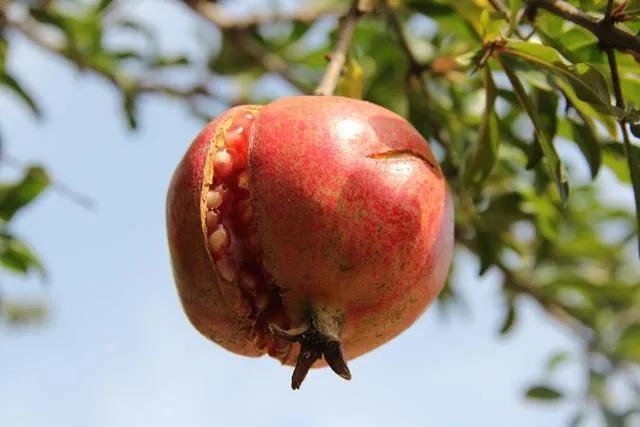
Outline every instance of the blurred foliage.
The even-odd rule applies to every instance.
[[[6,271],[23,276],[33,272],[37,274],[44,279],[46,275],[46,271],[38,257],[26,243],[12,232],[11,221],[20,210],[34,201],[49,185],[49,178],[45,170],[40,166],[30,166],[25,169],[22,177],[13,182],[0,182],[0,264]],[[7,300],[0,295],[0,319],[14,325],[31,323],[43,319],[46,312],[46,307],[38,303],[23,303]]]
[[[573,405],[577,415],[567,423],[576,427],[590,418],[610,427],[631,426],[640,413],[640,274],[637,250],[638,223],[633,209],[614,196],[640,187],[640,114],[640,53],[631,49],[617,49],[613,69],[606,51],[610,45],[556,11],[543,6],[544,1],[461,0],[453,2],[438,0],[379,1],[375,10],[359,21],[336,92],[376,102],[408,118],[433,145],[456,197],[456,237],[459,248],[478,257],[481,276],[491,270],[501,272],[505,319],[498,331],[507,336],[517,325],[520,298],[535,300],[546,314],[570,330],[581,344],[579,354],[552,354],[544,374],[524,392],[529,399]],[[175,1],[203,19],[194,35],[203,46],[204,55],[165,53],[150,22],[127,12],[132,3],[109,1],[0,1],[0,88],[12,94],[38,117],[41,113],[37,103],[6,63],[12,41],[19,36],[85,70],[99,74],[118,90],[129,126],[136,127],[138,98],[156,92],[185,102],[194,113],[206,120],[231,104],[263,102],[279,94],[265,94],[260,84],[265,76],[278,78],[283,92],[311,93],[322,75],[337,37],[337,18],[349,8],[348,1],[304,1],[293,11],[258,10],[234,16],[223,3],[200,0]],[[44,190],[48,181],[44,170],[32,167],[19,182],[0,188],[0,215],[2,219],[0,264],[19,273],[43,270],[35,255],[8,231],[11,217]],[[618,30],[632,37],[640,31],[640,0],[632,0],[611,10]],[[584,390],[570,390],[553,381],[554,372],[569,364],[578,365],[584,374]],[[606,18],[607,0],[574,0],[570,3],[596,20]],[[443,305],[461,298],[451,282],[440,297]],[[212,91],[214,83],[222,81],[229,90]],[[25,313],[15,312],[8,317],[21,320]],[[130,42],[113,43],[114,34]],[[621,386],[630,398],[619,400]],[[614,96],[619,85],[624,99]]]

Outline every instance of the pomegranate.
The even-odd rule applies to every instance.
[[[444,177],[425,140],[406,120],[382,107],[363,101],[340,97],[299,96],[280,99],[265,106],[235,106],[209,123],[190,146],[171,181],[167,202],[168,235],[175,279],[184,308],[193,325],[204,335],[232,352],[248,356],[270,355],[285,364],[295,365],[291,386],[297,390],[311,367],[326,364],[345,380],[351,377],[346,362],[387,342],[411,325],[425,310],[443,287],[451,261],[453,244],[453,206]]]

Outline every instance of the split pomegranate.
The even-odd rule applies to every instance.
[[[410,326],[418,318],[443,287],[451,263],[453,242],[453,208],[446,182],[425,140],[405,119],[383,108],[363,101],[339,97],[287,97],[263,106],[246,105],[232,108],[208,124],[191,145],[176,171],[170,186],[167,203],[168,234],[175,279],[185,311],[195,327],[206,336],[232,352],[248,356],[270,355],[285,364],[295,365],[291,386],[297,390],[311,367],[326,363],[340,376],[351,379],[346,361],[382,345]]]

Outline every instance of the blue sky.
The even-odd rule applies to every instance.
[[[52,190],[19,217],[15,228],[37,248],[51,275],[46,291],[53,312],[46,325],[24,329],[0,328],[0,425],[10,427],[63,426],[212,426],[216,425],[261,426],[476,426],[566,426],[571,408],[530,403],[521,396],[525,386],[543,377],[543,365],[553,351],[575,349],[577,345],[561,328],[547,320],[533,302],[520,301],[521,316],[512,336],[503,339],[496,334],[504,313],[495,276],[476,278],[477,264],[470,258],[460,253],[456,281],[469,307],[445,318],[434,307],[405,334],[385,346],[350,363],[353,379],[348,384],[326,370],[312,371],[300,392],[289,390],[290,370],[269,359],[247,359],[228,353],[197,334],[182,314],[171,275],[164,226],[164,201],[168,180],[178,160],[201,125],[180,105],[159,97],[146,98],[140,109],[140,132],[129,133],[122,117],[118,97],[100,77],[78,72],[61,61],[16,39],[9,66],[35,95],[45,111],[45,122],[35,123],[24,107],[0,91],[0,124],[6,151],[18,159],[44,162],[56,179],[98,200],[96,211],[86,211]],[[153,9],[154,21],[163,28],[162,41],[166,49],[196,48],[189,42],[195,20],[183,10],[163,2]],[[42,294],[36,279],[26,281],[2,276],[0,286],[4,293],[18,297]],[[580,371],[570,365],[551,380],[576,391],[581,382]],[[150,12],[155,3],[147,0],[138,12]]]

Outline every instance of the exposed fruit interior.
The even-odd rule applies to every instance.
[[[220,131],[223,135],[216,135],[213,140],[211,150],[212,179],[207,184],[205,223],[207,232],[208,247],[220,280],[236,283],[250,308],[249,318],[255,322],[251,334],[257,348],[282,361],[286,360],[291,350],[291,343],[270,333],[269,325],[274,324],[285,329],[289,327],[278,288],[271,277],[262,267],[262,252],[260,246],[250,198],[248,164],[248,145],[250,131],[258,111],[241,113],[232,118],[231,122]]]

